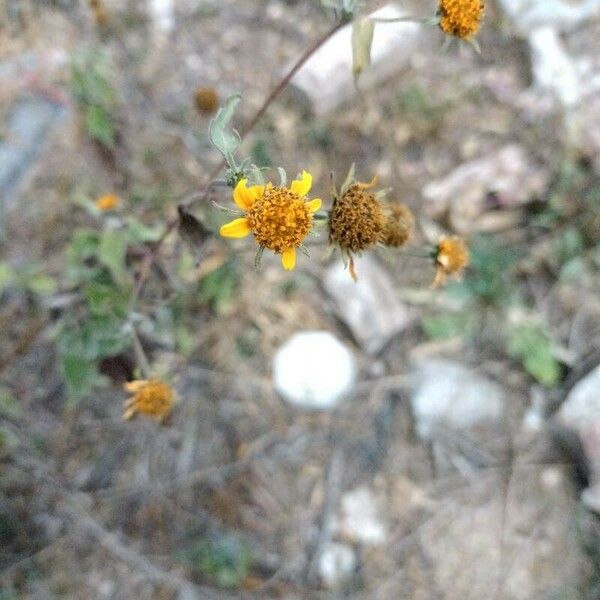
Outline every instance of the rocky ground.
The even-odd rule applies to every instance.
[[[174,382],[179,400],[169,422],[122,421],[122,382],[133,375],[137,355],[125,352],[103,362],[104,386],[70,404],[58,363],[55,343],[59,321],[77,308],[65,278],[71,237],[78,228],[94,226],[84,202],[111,191],[123,198],[123,211],[149,227],[161,227],[176,215],[177,202],[203,185],[219,158],[206,137],[211,113],[198,111],[193,98],[198,87],[212,87],[222,99],[237,90],[244,95],[235,123],[241,130],[292,62],[333,22],[318,2],[232,0],[176,3],[106,0],[101,13],[81,1],[9,1],[4,4],[0,34],[0,250],[0,378],[0,598],[290,598],[589,600],[600,598],[600,344],[600,94],[600,26],[593,2],[554,2],[545,12],[512,15],[517,2],[488,2],[480,56],[467,44],[444,49],[437,29],[409,29],[400,43],[391,36],[356,93],[341,66],[327,79],[327,104],[305,71],[271,107],[241,148],[257,163],[313,172],[316,191],[329,207],[330,172],[340,183],[353,161],[362,181],[378,173],[380,184],[412,207],[418,221],[415,246],[435,242],[444,231],[464,235],[472,246],[472,267],[463,282],[433,291],[434,266],[416,257],[379,251],[357,261],[357,284],[318,241],[291,276],[266,252],[260,272],[254,271],[251,246],[210,239],[197,260],[174,231],[167,239],[136,308],[156,325],[143,341],[152,362]],[[284,343],[306,329],[330,332],[351,354],[350,392],[323,411],[309,410],[282,400],[284,383],[273,381],[273,360]],[[74,87],[73,64],[102,65],[112,86],[114,142],[109,150],[89,137]],[[7,268],[28,278],[26,286],[5,283]],[[348,64],[346,44],[323,55]],[[212,210],[200,205],[194,214],[210,225]],[[229,193],[216,190],[215,200],[229,206]],[[436,5],[406,4],[429,15]],[[136,271],[141,260],[132,252],[127,267]]]

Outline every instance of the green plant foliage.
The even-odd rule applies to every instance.
[[[351,39],[352,51],[353,73],[355,79],[359,77],[363,70],[371,65],[371,49],[373,41],[374,29],[375,23],[366,17],[361,19],[357,19],[353,22]]]
[[[209,131],[209,135],[211,142],[222,154],[230,168],[235,169],[236,165],[234,155],[241,141],[238,132],[230,127],[230,123],[241,98],[241,94],[235,94],[228,97],[224,104],[210,124]]]
[[[247,576],[251,565],[251,554],[248,546],[233,535],[226,535],[220,538],[200,541],[186,553],[186,557],[197,570],[212,583],[224,588],[235,588]]]
[[[507,350],[510,355],[521,361],[526,371],[545,387],[554,387],[561,379],[561,367],[553,355],[551,340],[540,327],[533,325],[525,325],[514,328],[510,333],[507,344]]]
[[[229,260],[219,267],[201,279],[199,283],[199,291],[201,299],[210,305],[211,309],[218,314],[224,313],[232,304],[236,287],[238,282],[238,273],[234,261]]]
[[[470,247],[470,266],[467,277],[461,282],[448,286],[458,294],[470,298],[477,298],[490,305],[502,305],[508,303],[514,296],[516,285],[509,271],[520,256],[519,251],[511,248],[502,247],[490,236],[479,235],[474,238]]]
[[[450,313],[432,316],[424,317],[421,324],[424,332],[430,339],[448,339],[454,337],[467,335],[471,333],[474,325],[472,314],[462,312],[460,313]]]
[[[117,104],[117,96],[115,90],[110,81],[110,71],[106,57],[96,49],[92,51],[88,50],[80,52],[73,58],[71,73],[71,87],[74,98],[83,115],[87,133],[92,138],[108,148],[112,148],[115,142],[116,132],[113,115]]]

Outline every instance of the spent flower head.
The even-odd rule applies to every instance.
[[[469,41],[477,34],[481,26],[484,15],[485,8],[482,0],[439,0],[438,14],[439,16],[439,26],[444,33]]]
[[[386,220],[383,244],[389,247],[398,248],[405,245],[409,240],[412,234],[414,226],[414,217],[410,208],[401,202],[396,202],[386,205]]]
[[[438,287],[445,283],[448,276],[460,277],[463,271],[469,265],[469,251],[463,239],[458,237],[449,237],[441,239],[436,248],[435,253],[436,275],[433,283],[433,287]]]
[[[350,184],[339,196],[335,197],[330,215],[329,224],[330,241],[337,244],[343,252],[349,255],[363,251],[383,241],[386,218],[382,204],[376,195],[366,190],[376,185],[376,177],[369,183],[355,182]]]
[[[137,414],[141,414],[153,418],[159,422],[169,415],[172,409],[174,401],[174,394],[173,390],[170,386],[158,379],[152,379],[148,380],[137,380],[125,383],[124,387],[126,391],[134,395],[126,401],[125,406],[124,419],[129,419]]]
[[[222,226],[219,233],[225,237],[240,238],[253,234],[261,249],[267,248],[280,255],[284,269],[293,270],[296,262],[296,251],[312,228],[314,213],[321,208],[321,199],[306,200],[312,184],[312,176],[304,170],[299,179],[292,181],[290,188],[271,184],[247,186],[247,179],[240,180],[234,189],[233,200],[245,215]]]

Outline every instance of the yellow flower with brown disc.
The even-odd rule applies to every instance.
[[[306,197],[312,185],[312,176],[304,170],[299,179],[294,180],[289,187],[275,186],[271,184],[247,186],[247,179],[240,179],[233,192],[233,200],[245,215],[221,226],[220,231],[221,236],[232,238],[243,238],[252,233],[260,248],[267,248],[280,255],[284,270],[293,270],[296,263],[296,251],[312,228],[314,213],[320,209],[322,203],[320,199],[308,200]]]

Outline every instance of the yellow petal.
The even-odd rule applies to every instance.
[[[303,170],[301,176],[300,180],[295,180],[291,183],[290,190],[295,193],[302,197],[306,196],[310,190],[312,183],[312,175],[309,173]]]
[[[239,181],[236,186],[233,192],[233,198],[236,205],[243,210],[246,211],[250,208],[254,199],[246,185],[248,180],[244,178]]]
[[[128,392],[133,393],[137,392],[148,384],[148,380],[135,380],[133,381],[127,382],[123,384],[124,389]]]
[[[318,211],[321,207],[322,203],[321,199],[313,199],[307,203],[308,205],[308,210],[312,213],[314,213]]]
[[[237,238],[241,238],[247,236],[251,231],[248,222],[248,218],[239,218],[223,225],[220,229],[220,234],[224,237]]]
[[[296,252],[295,248],[287,248],[282,254],[282,265],[284,269],[290,271],[295,268],[296,258]]]

